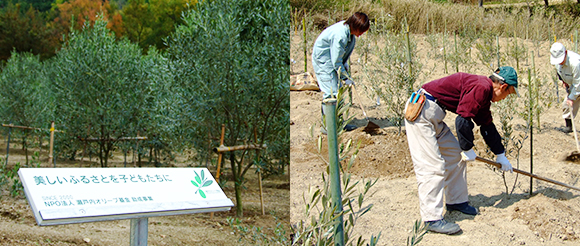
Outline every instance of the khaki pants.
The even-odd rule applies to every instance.
[[[573,110],[573,115],[576,116],[580,105],[580,100],[575,100],[572,107],[568,106],[567,102],[565,102],[569,99],[566,97],[563,102],[562,105],[563,112],[562,117],[565,119],[572,119],[571,117],[571,113]]]
[[[413,123],[405,120],[407,136],[411,155],[418,184],[418,189],[420,204],[420,210],[423,221],[433,221],[443,219],[444,204],[454,204],[468,202],[468,194],[466,178],[466,164],[461,158],[461,149],[457,140],[443,120],[447,113],[434,102],[430,100],[426,100],[425,104],[418,118]],[[446,202],[444,202],[444,193]]]

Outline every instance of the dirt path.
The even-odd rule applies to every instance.
[[[517,178],[514,193],[507,196],[501,173],[480,162],[468,163],[467,173],[470,203],[482,211],[476,216],[469,216],[456,212],[446,214],[445,219],[458,223],[464,232],[454,236],[427,234],[420,245],[580,245],[580,192],[536,180],[532,183],[535,196],[529,197],[530,179],[521,175],[507,173],[506,178],[510,190]],[[381,233],[380,245],[404,245],[415,220],[420,219],[416,180],[413,172],[405,134],[399,136],[397,127],[390,126],[385,118],[385,105],[377,106],[371,96],[362,96],[365,109],[371,120],[382,127],[381,134],[369,135],[359,129],[345,134],[345,139],[362,140],[362,145],[354,168],[357,178],[370,177],[378,178],[377,184],[372,188],[375,193],[364,202],[374,204],[372,210],[357,222],[356,233],[368,237]],[[308,193],[309,187],[318,187],[321,183],[320,175],[327,168],[316,152],[315,138],[319,131],[321,92],[291,92],[291,187],[290,204],[291,224],[303,219],[304,203],[301,196]],[[541,116],[542,131],[534,134],[534,173],[578,187],[580,183],[580,165],[562,160],[563,156],[575,149],[573,134],[566,134],[558,130],[563,124],[559,106],[555,103]],[[418,41],[418,51],[429,68],[440,66],[427,55],[430,48],[423,36],[414,36]],[[292,40],[291,58],[299,62],[292,67],[295,72],[303,67],[300,46],[301,38],[296,36]],[[548,57],[549,43],[544,43],[539,49],[544,54],[535,58],[544,74],[552,72]],[[528,138],[521,152],[519,167],[524,170],[529,170],[530,151]],[[359,107],[353,106],[350,112],[356,116],[355,124],[363,127],[366,123]],[[515,135],[525,132],[524,121],[515,116],[514,123]],[[435,69],[424,82],[444,76],[442,69]],[[454,113],[448,113],[445,120],[454,133]],[[490,72],[484,68],[473,67],[474,73],[486,75]],[[309,128],[314,125],[314,138],[309,136]],[[356,77],[358,64],[354,63],[353,69]],[[357,61],[356,49],[351,61]],[[516,161],[511,158],[512,164],[516,167]],[[484,146],[479,136],[479,146]],[[501,40],[503,48],[507,40]],[[496,126],[499,119],[495,118]],[[362,80],[356,83],[366,83]]]
[[[130,220],[122,220],[52,226],[38,226],[28,203],[23,196],[11,197],[7,186],[1,186],[0,191],[0,245],[99,245],[103,246],[122,245],[129,245],[130,235]],[[148,221],[148,245],[252,245],[257,244],[249,240],[238,241],[242,236],[239,230],[233,230],[227,219],[236,219],[234,206],[229,212],[216,212],[213,218],[207,213],[173,216],[151,217]],[[261,215],[261,209],[257,176],[254,170],[250,170],[246,176],[248,182],[244,184],[243,198],[244,204],[244,216],[240,222],[240,229],[248,229],[247,235],[250,239],[254,235],[276,236],[275,229],[283,229],[283,236],[289,238],[290,233],[289,220],[289,175],[271,176],[263,181],[265,215]],[[8,168],[12,168],[16,162],[25,163],[25,158],[19,144],[11,143]],[[92,162],[68,161],[57,160],[57,167],[100,167],[94,157]],[[228,197],[235,203],[235,197],[234,186],[232,182],[227,182],[222,188]],[[123,166],[123,155],[117,153],[113,159],[109,161],[111,168]],[[6,147],[5,136],[0,135],[0,160],[4,160]],[[187,167],[192,163],[176,161],[171,164],[178,167]],[[53,167],[46,164],[47,156],[44,151],[41,155],[42,167]],[[226,164],[225,176],[232,175]],[[261,228],[260,233],[256,232],[255,228]]]

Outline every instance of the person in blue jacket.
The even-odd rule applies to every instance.
[[[324,30],[318,37],[315,42],[313,47],[312,60],[313,66],[319,87],[323,93],[323,99],[335,97],[343,80],[346,85],[353,85],[352,81],[347,79],[347,75],[350,71],[347,62],[354,49],[356,42],[356,38],[366,32],[370,26],[369,17],[364,13],[360,12],[356,12],[345,21],[341,21],[332,25]],[[346,130],[352,130],[356,128],[355,126],[347,125]]]

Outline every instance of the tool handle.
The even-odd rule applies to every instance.
[[[514,168],[513,167],[513,171],[520,174],[538,179],[544,181],[558,185],[562,186],[579,191],[580,191],[580,188],[576,187],[557,181],[547,178],[542,177],[531,173]],[[482,162],[492,165],[496,167],[501,168],[501,164],[493,161],[482,158],[478,156],[475,159]]]
[[[370,121],[365,111],[361,101],[360,102],[360,97],[357,92],[354,85],[351,86],[352,90],[355,92],[357,99],[358,104],[359,102],[360,107],[362,110],[364,115],[368,122],[369,121]]]
[[[575,122],[574,111],[572,107],[571,111],[571,115],[572,129],[574,133],[575,141],[578,153],[579,151],[580,153],[580,148],[578,140],[577,132],[576,131],[575,124],[574,120]]]

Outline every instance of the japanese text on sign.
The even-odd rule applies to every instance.
[[[167,177],[170,175],[158,175],[160,174],[152,175],[127,175],[119,174],[117,175],[80,175],[76,177],[73,175],[67,176],[34,176],[34,180],[36,185],[44,185],[67,184],[86,184],[93,183],[91,184],[121,183],[152,183],[169,182],[173,181]]]

